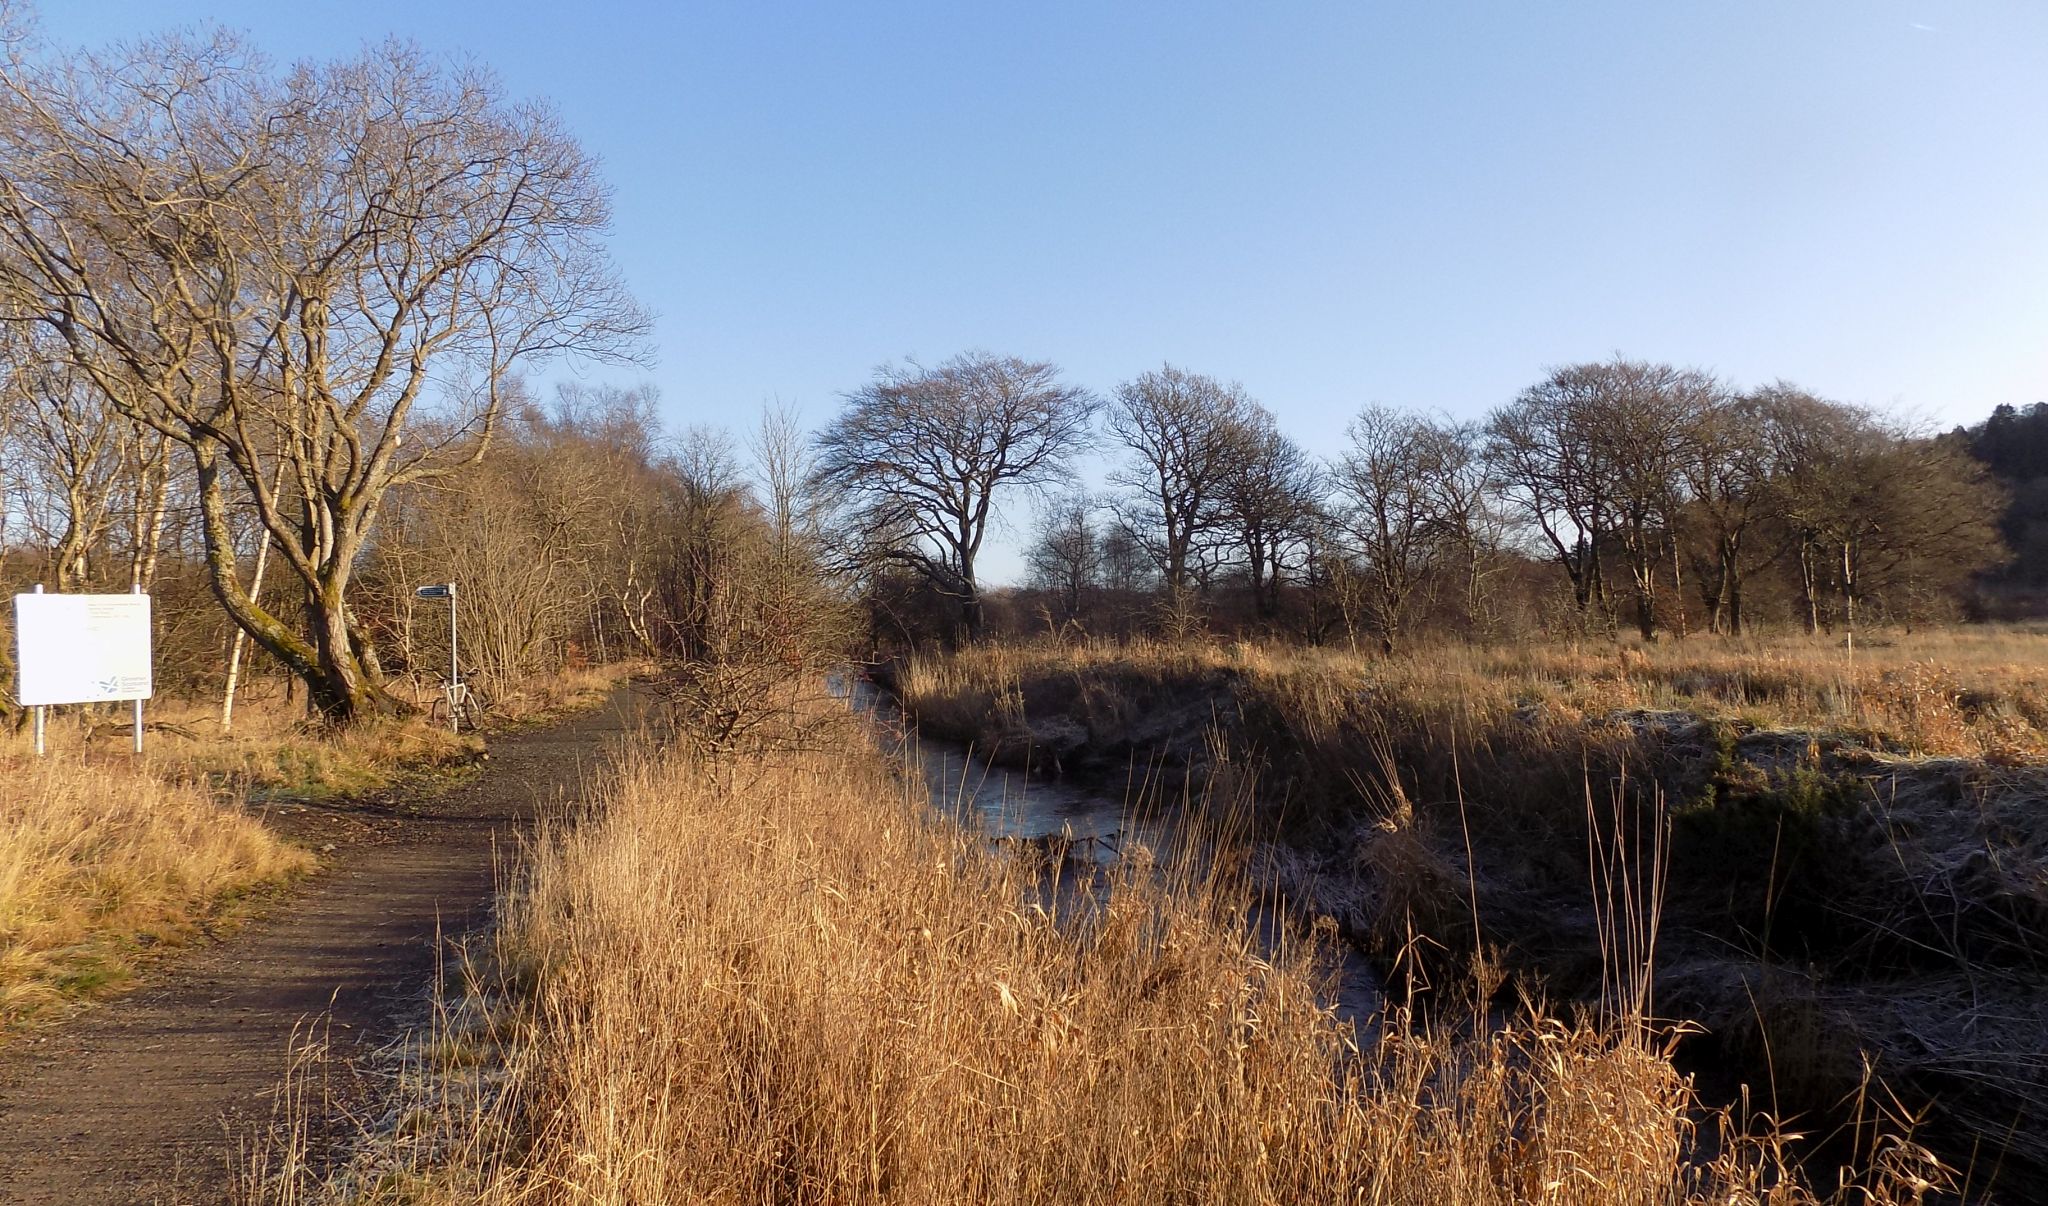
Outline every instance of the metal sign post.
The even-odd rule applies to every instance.
[[[46,755],[46,706],[38,704],[32,707],[33,719],[33,740],[35,756],[40,759]],[[36,583],[33,588],[33,593],[39,595],[45,593],[42,583]]]
[[[446,599],[449,605],[450,649],[450,676],[447,691],[451,732],[459,732],[461,705],[463,693],[458,654],[458,632],[456,610],[456,583],[450,582],[416,588],[415,596],[427,599]]]

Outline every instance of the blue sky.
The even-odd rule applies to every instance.
[[[59,41],[96,44],[177,24],[224,22],[280,59],[333,56],[392,33],[491,64],[515,93],[548,96],[603,163],[617,194],[616,254],[638,293],[658,314],[656,380],[672,422],[743,422],[764,399],[794,401],[815,422],[880,361],[981,347],[1053,360],[1098,390],[1166,360],[1244,383],[1313,451],[1334,452],[1349,414],[1372,400],[1473,416],[1507,399],[1553,364],[1620,353],[1707,367],[1743,384],[1784,377],[1826,394],[1949,424],[2048,396],[2048,13],[2039,0],[1697,0],[1693,3],[1133,3],[725,4],[191,0],[42,0],[44,28]]]

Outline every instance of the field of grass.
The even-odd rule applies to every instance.
[[[401,1098],[347,1169],[315,1185],[286,1146],[255,1164],[247,1188],[252,1201],[378,1203],[1090,1203],[1094,1202],[1799,1203],[1819,1200],[1783,1168],[1780,1148],[1703,1107],[1644,1026],[1524,1015],[1479,1037],[1396,1013],[1361,1031],[1333,1011],[1326,932],[1271,950],[1247,931],[1239,878],[1127,858],[1105,904],[1048,906],[1034,867],[944,819],[851,725],[803,750],[706,762],[643,747],[615,772],[591,821],[543,840],[503,903],[501,928],[402,1062]],[[1892,1144],[1868,1160],[1867,1203],[1913,1202],[1939,1173],[1911,1144]]]
[[[1537,708],[1571,722],[1629,710],[1676,711],[1761,729],[1818,730],[1897,754],[2029,759],[2048,753],[2048,629],[1982,626],[1866,634],[1851,648],[1841,639],[1787,635],[1729,640],[1703,637],[1647,645],[1634,641],[1549,645],[1428,647],[1396,658],[1293,644],[1052,642],[971,647],[951,656],[918,658],[907,668],[901,685],[922,716],[969,731],[984,730],[990,702],[1014,691],[1023,680],[1067,674],[1082,682],[1110,675],[1178,682],[1203,675],[1243,676],[1301,692],[1370,690],[1408,705],[1483,717]]]
[[[1005,760],[1122,784],[1138,765],[1203,783],[1218,770],[1255,772],[1272,834],[1272,879],[1304,908],[1330,916],[1401,984],[1455,982],[1481,957],[1511,973],[1507,984],[1569,1002],[1602,999],[1617,886],[1661,875],[1665,925],[1653,989],[1659,1014],[1704,1026],[1685,1054],[1729,1096],[1746,1081],[1769,1110],[1826,1131],[1876,1074],[1949,1156],[2023,1179],[2048,1174],[2048,989],[2048,633],[1972,628],[1880,635],[1857,646],[1801,638],[1423,650],[1393,660],[1328,650],[1240,644],[992,646],[915,659],[894,675],[904,703],[928,732],[969,741]]]
[[[384,790],[402,776],[459,770],[482,750],[482,741],[411,718],[368,723],[340,732],[320,730],[272,689],[253,691],[240,701],[232,734],[218,732],[217,704],[167,699],[150,704],[144,756],[133,756],[125,708],[101,715],[66,709],[51,718],[47,758],[36,759],[26,730],[0,735],[0,1041],[24,1023],[63,1005],[117,990],[130,981],[140,963],[237,916],[237,905],[252,894],[313,869],[315,855],[286,841],[259,817],[265,802],[330,799]],[[514,723],[592,704],[638,666],[584,670],[527,685],[500,711],[505,722]]]

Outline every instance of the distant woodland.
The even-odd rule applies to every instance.
[[[2025,494],[1990,451],[2008,446],[2004,434],[1931,437],[1863,407],[1824,398],[1784,382],[1744,389],[1697,370],[1623,359],[1563,366],[1476,420],[1462,420],[1371,404],[1356,413],[1345,446],[1312,455],[1244,387],[1170,365],[1118,385],[1105,399],[1060,384],[1051,366],[976,353],[936,366],[884,370],[822,435],[821,480],[834,489],[850,553],[867,567],[874,630],[910,643],[939,631],[1074,629],[1098,634],[1256,632],[1395,650],[1422,639],[1501,640],[1546,635],[1741,633],[1754,627],[1834,631],[1864,622],[1917,623],[1970,617],[2012,606],[2006,584],[2026,573],[2020,516]],[[975,567],[995,495],[1021,486],[1048,496],[1029,545],[1030,582],[1021,590],[982,590]],[[1075,492],[1068,459],[1088,447],[1112,463],[1106,492]]]
[[[2004,610],[2039,612],[2045,602],[2035,593],[2048,586],[2048,403],[2037,402],[2023,409],[2001,404],[1982,424],[1957,428],[1945,438],[1961,446],[1986,467],[2006,495],[1997,525],[2011,560],[1985,579],[1990,606]]]

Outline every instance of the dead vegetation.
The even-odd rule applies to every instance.
[[[400,1095],[346,1168],[317,1180],[286,1142],[252,1167],[248,1195],[259,1200],[435,1203],[1328,1201],[1484,1203],[1805,1202],[1820,1200],[1785,1170],[1781,1146],[1702,1108],[1646,1026],[1528,1017],[1476,1039],[1396,1013],[1365,1035],[1331,1008],[1327,932],[1269,948],[1246,928],[1240,878],[1127,858],[1104,902],[1047,910],[1028,861],[950,823],[858,735],[843,731],[831,750],[735,755],[730,762],[639,749],[612,775],[601,812],[575,831],[547,837],[503,902],[503,925],[443,1007],[439,1024],[398,1056]],[[1919,1201],[1943,1176],[1917,1147],[1889,1143],[1870,1156],[1865,1202]]]
[[[1849,646],[1841,639],[1781,636],[1642,644],[1606,641],[1496,645],[1439,645],[1405,657],[1387,658],[1286,642],[1050,641],[984,645],[913,662],[902,685],[928,720],[989,738],[1016,737],[988,731],[986,701],[1029,675],[1037,682],[1071,676],[1076,686],[1059,700],[1090,707],[1083,694],[1089,686],[1115,684],[1097,703],[1109,709],[1159,684],[1199,677],[1252,677],[1295,693],[1308,712],[1328,708],[1316,695],[1342,696],[1364,684],[1379,695],[1484,719],[1529,708],[1572,722],[1633,710],[1677,712],[1764,729],[1824,731],[1891,754],[2029,758],[2048,748],[2048,634],[2036,628],[1986,626],[1868,634]]]
[[[261,690],[243,701],[233,733],[218,733],[217,705],[166,699],[150,706],[144,757],[130,753],[130,721],[87,709],[65,709],[50,721],[47,758],[37,760],[25,731],[0,736],[0,1036],[56,1006],[105,994],[128,984],[141,961],[210,933],[235,916],[238,901],[314,868],[317,859],[263,822],[265,807],[366,795],[388,788],[401,777],[460,772],[482,754],[485,743],[474,734],[455,735],[420,718],[368,721],[341,731],[319,725],[273,691]],[[501,723],[517,723],[592,705],[640,667],[629,663],[533,678],[494,706]]]
[[[309,869],[314,859],[192,783],[168,782],[149,764],[64,750],[42,761],[12,750],[0,759],[0,915],[0,1036],[50,1007],[118,988],[131,976],[135,959],[147,950],[189,942],[238,896]]]
[[[1218,731],[1237,759],[1260,767],[1277,881],[1379,956],[1400,984],[1440,986],[1467,977],[1475,951],[1501,963],[1526,993],[1591,1002],[1603,994],[1611,935],[1600,919],[1612,906],[1593,836],[1625,831],[1661,843],[1669,873],[1654,998],[1659,1014],[1704,1025],[1682,1054],[1728,1100],[1747,1082],[1767,1109],[1824,1133],[1862,1096],[1872,1072],[1952,1160],[2013,1186],[2048,1174],[2048,1069],[2038,1055],[2048,1022],[2041,936],[2048,913],[2048,830],[2038,818],[2048,795],[2047,638],[2025,630],[1953,630],[1891,636],[1855,649],[1794,639],[1735,644],[1434,650],[1396,660],[1247,645],[990,647],[910,663],[898,677],[905,701],[925,726],[1041,768],[1121,776],[1133,761],[1205,777]]]

